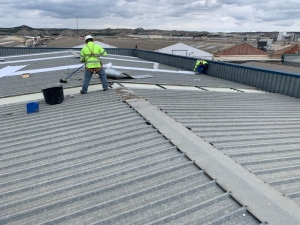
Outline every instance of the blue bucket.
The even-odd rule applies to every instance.
[[[31,103],[27,103],[27,111],[28,115],[30,113],[38,112],[39,110],[39,103],[37,102],[29,102]]]

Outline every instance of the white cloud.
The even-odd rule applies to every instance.
[[[77,28],[76,17],[80,29],[128,28],[136,28],[141,27],[145,29],[179,30],[200,31],[244,31],[259,30],[263,31],[290,30],[296,31],[300,29],[300,20],[298,16],[300,12],[300,4],[299,0],[289,0],[285,1],[273,0],[262,1],[260,0],[199,0],[192,1],[188,0],[89,0],[82,1],[76,0],[29,0],[25,1],[17,0],[4,1],[0,0],[0,15],[2,27],[11,27],[23,25],[27,25],[36,28],[54,27]]]

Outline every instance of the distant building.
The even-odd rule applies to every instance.
[[[287,54],[300,54],[300,46],[299,44],[295,44],[295,45],[290,46],[275,52],[275,53],[271,55],[271,58],[281,58],[282,55]]]
[[[148,38],[153,39],[162,39],[163,37],[163,35],[148,35]]]
[[[285,32],[279,32],[277,38],[277,40],[283,40],[283,36],[285,35]]]
[[[34,39],[30,38],[29,38],[25,40],[25,47],[30,47],[34,46],[33,41],[34,43]]]
[[[169,54],[184,56],[190,57],[201,58],[205,59],[212,60],[213,56],[213,54],[201,50],[190,46],[182,43],[176,43],[178,44],[171,45],[167,47],[156,50],[156,52],[164,53]]]
[[[300,34],[298,33],[293,33],[292,36],[291,41],[296,42],[300,41]]]
[[[115,46],[109,45],[102,42],[96,41],[93,42],[103,47],[104,48],[117,48]],[[87,44],[82,44],[80,45],[72,47],[74,48],[81,48],[85,46]]]
[[[293,34],[288,34],[285,32],[279,32],[278,35],[277,40],[287,40],[294,41],[295,35]]]
[[[264,60],[269,59],[268,53],[250,45],[246,43],[241,44],[224,50],[219,52],[215,53],[213,59],[219,61],[236,61],[255,60]]]
[[[257,44],[257,48],[264,51],[267,51],[271,49],[271,45],[273,41],[272,39],[262,39],[258,41]]]
[[[284,49],[288,48],[289,47],[293,45],[288,45],[276,44],[272,44],[270,48],[270,51],[274,52],[272,54],[276,53],[276,52],[281,50]]]

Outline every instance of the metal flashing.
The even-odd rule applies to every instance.
[[[202,86],[201,88],[204,89],[208,91],[223,92],[239,92],[239,91],[229,88],[223,88],[209,87]]]
[[[173,90],[181,90],[196,91],[205,91],[196,87],[190,86],[181,86],[177,85],[179,86],[171,85],[160,85],[166,89]]]
[[[120,82],[119,84],[122,86],[129,88],[147,89],[162,89],[162,88],[156,85],[146,84],[130,83],[124,83]]]
[[[189,71],[181,71],[169,70],[157,69],[153,69],[141,68],[133,67],[117,66],[113,66],[113,68],[122,69],[134,70],[135,72],[135,70],[142,71],[148,71],[159,72],[168,73],[185,74],[189,74],[193,75],[196,73]]]
[[[261,90],[256,89],[252,89],[248,88],[249,89],[243,88],[245,89],[242,88],[241,88],[237,89],[237,90],[247,93],[259,93],[257,94],[267,93]]]

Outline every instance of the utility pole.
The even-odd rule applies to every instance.
[[[76,16],[77,26],[77,35],[79,38],[78,27],[78,18]]]

